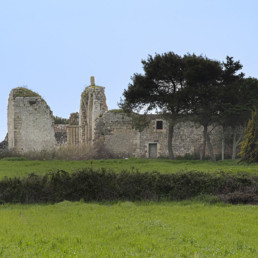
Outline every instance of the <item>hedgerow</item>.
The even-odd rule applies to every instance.
[[[231,203],[247,203],[258,204],[258,177],[247,173],[242,173],[234,174],[221,172],[213,173],[206,173],[197,171],[185,172],[180,172],[173,174],[161,174],[158,172],[148,172],[144,173],[123,171],[119,173],[109,170],[102,169],[95,171],[89,167],[81,170],[71,173],[62,170],[49,173],[43,176],[32,174],[25,178],[5,178],[0,181],[0,203],[51,203],[60,202],[65,200],[74,201],[84,200],[85,201],[103,201],[126,200],[132,201],[145,200],[159,201],[160,200],[182,200],[194,198],[200,195],[204,195],[217,196],[220,200]]]

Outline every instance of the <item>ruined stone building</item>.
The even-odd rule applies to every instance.
[[[8,105],[8,149],[20,153],[32,151],[50,150],[55,147],[56,141],[55,142],[54,121],[52,112],[46,102],[37,94],[29,90],[22,88],[16,88],[11,91],[9,96]]]
[[[93,76],[91,79],[91,85],[85,88],[81,95],[79,114],[75,113],[71,114],[69,124],[63,125],[58,125],[54,124],[54,118],[52,112],[46,102],[37,94],[23,88],[17,88],[12,90],[9,97],[8,108],[8,139],[9,149],[21,153],[32,151],[50,150],[60,145],[67,144],[76,146],[80,144],[88,146],[96,146],[118,157],[144,157],[149,158],[164,157],[168,156],[167,144],[168,134],[168,123],[158,115],[149,115],[150,124],[141,131],[134,129],[133,122],[133,118],[124,113],[120,110],[109,110],[106,103],[105,88],[100,86],[96,86]],[[178,123],[174,129],[173,146],[173,151],[176,156],[182,156],[186,154],[199,154],[202,143],[202,128],[190,122]],[[216,132],[211,137],[218,154],[219,144],[217,138]]]

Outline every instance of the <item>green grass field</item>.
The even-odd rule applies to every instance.
[[[195,202],[149,203],[137,203],[125,202],[113,204],[77,203],[65,202],[52,205],[8,205],[0,206],[0,257],[7,257],[258,257],[258,206],[207,205]]]
[[[174,173],[180,171],[185,171],[196,170],[204,172],[224,171],[243,172],[243,171],[258,174],[258,164],[253,164],[249,165],[243,164],[238,164],[237,161],[227,160],[214,163],[210,161],[188,160],[176,160],[172,161],[167,159],[157,159],[153,160],[147,159],[125,159],[82,161],[71,161],[49,160],[51,161],[24,160],[11,158],[0,159],[0,179],[5,176],[12,177],[24,177],[31,173],[40,174],[44,174],[51,171],[55,171],[59,169],[71,172],[81,168],[90,167],[92,166],[94,169],[105,168],[112,168],[114,171],[119,172],[124,169],[130,171],[134,171],[138,170],[142,172],[146,172],[157,171],[163,173]]]
[[[99,203],[69,202],[65,201],[52,205],[28,205],[10,204],[0,205],[0,257],[258,257],[258,206],[244,205],[209,204],[204,202],[191,201],[175,202],[137,202]],[[246,171],[257,174],[258,165],[240,165],[233,161],[228,161],[213,163],[209,161],[184,161],[180,160],[172,161],[163,159],[153,160],[142,159],[83,161],[35,161],[8,159],[1,159],[0,164],[0,178],[19,176],[24,177],[30,173],[43,174],[60,169],[70,172],[85,167],[102,168],[111,168],[118,172],[124,169],[132,171],[139,170],[143,172],[156,170],[162,173],[173,173],[179,171],[197,170],[206,172],[223,171]]]

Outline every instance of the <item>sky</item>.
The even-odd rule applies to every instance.
[[[160,54],[171,51],[179,55],[190,54],[204,55],[209,58],[224,61],[227,56],[231,56],[242,63],[245,76],[258,78],[258,35],[257,31],[258,23],[258,0],[121,0],[0,0],[0,141],[4,139],[7,132],[7,107],[9,92],[14,88],[24,86],[40,94],[47,102],[55,116],[68,118],[70,113],[79,111],[80,97],[81,93],[90,83],[90,76],[95,76],[96,85],[105,86],[108,109],[116,109],[124,90],[128,88],[133,73],[143,73],[141,61],[156,53]]]

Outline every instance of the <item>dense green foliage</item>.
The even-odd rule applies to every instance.
[[[222,144],[222,159],[224,159],[225,142],[231,142],[225,140],[225,130],[228,126],[233,131],[232,157],[235,160],[237,146],[242,137],[241,133],[238,141],[236,138],[237,130],[245,126],[248,116],[248,111],[253,104],[258,105],[258,80],[254,78],[244,78],[244,74],[240,72],[242,66],[239,61],[234,61],[232,57],[226,57],[226,62],[221,62],[193,54],[188,54],[181,57],[172,52],[161,54],[156,54],[142,61],[144,74],[133,74],[132,81],[123,93],[124,99],[120,104],[124,111],[129,113],[141,110],[146,112],[153,111],[160,113],[168,123],[168,151],[170,159],[174,158],[172,146],[174,127],[177,123],[183,120],[189,120],[194,121],[203,126],[203,144],[200,158],[204,160],[207,145],[211,159],[216,161],[208,129],[211,125],[215,126],[219,125],[223,127]]]
[[[64,118],[57,116],[55,116],[54,119],[54,123],[57,124],[69,124],[69,119]]]
[[[251,257],[258,257],[258,226],[257,222],[258,206],[229,205],[217,204],[209,205],[198,202],[163,202],[159,203],[133,202],[105,203],[101,204],[76,202],[72,203],[66,201],[53,205],[0,205],[0,257],[7,257]]]
[[[243,141],[241,144],[241,151],[239,155],[241,156],[241,160],[242,162],[253,163],[258,161],[258,122],[257,113],[256,109],[252,111],[252,116],[248,123],[245,133]]]
[[[73,201],[78,201],[82,199],[86,201],[102,201],[125,200],[135,201],[138,200],[182,200],[191,198],[200,195],[218,195],[222,200],[234,203],[258,203],[258,177],[245,173],[238,174],[222,173],[205,173],[196,171],[186,172],[180,172],[172,174],[161,174],[158,172],[146,173],[121,171],[120,173],[116,173],[111,170],[102,169],[97,171],[90,169],[84,169],[71,173],[60,171],[54,172],[41,176],[32,174],[25,178],[5,178],[0,181],[0,202],[24,203],[58,202],[66,200]]]

